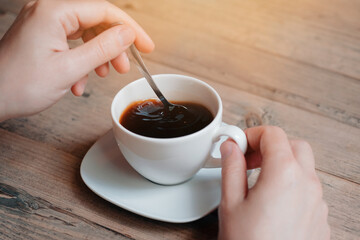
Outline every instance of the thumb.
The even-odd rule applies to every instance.
[[[91,71],[97,67],[117,57],[123,52],[134,42],[135,38],[135,34],[134,30],[130,27],[126,25],[119,25],[114,27],[110,28],[84,44],[73,49],[65,53],[67,67],[69,76],[70,84],[73,84],[81,78],[87,75]]]
[[[237,144],[230,140],[228,140],[222,144],[220,149],[222,157],[222,201],[228,204],[232,205],[237,203],[241,201],[246,197],[248,189],[247,181],[246,166],[246,162],[243,154]]]

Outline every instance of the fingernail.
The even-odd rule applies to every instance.
[[[129,45],[134,42],[135,38],[135,34],[132,28],[129,27],[125,25],[123,25],[119,32],[120,40],[122,45]]]
[[[125,23],[121,21],[116,21],[118,22],[115,22],[109,25],[112,27],[119,25],[123,25]]]
[[[126,52],[123,52],[123,56],[122,57],[124,58],[125,64],[130,64],[129,61],[129,60],[128,56]]]
[[[83,81],[80,83],[80,86],[83,92],[85,91],[85,89],[87,82]]]
[[[227,141],[222,144],[220,149],[221,153],[222,159],[226,159],[227,158],[232,154],[233,150],[233,144],[231,142]]]

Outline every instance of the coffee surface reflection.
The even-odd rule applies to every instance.
[[[170,138],[184,136],[198,131],[207,126],[214,118],[212,114],[205,106],[196,103],[179,101],[172,101],[173,104],[185,105],[186,109],[180,108],[175,108],[174,110],[170,111],[164,108],[163,104],[159,101],[155,99],[146,99],[148,100],[137,101],[129,105],[122,114],[119,120],[120,124],[130,131],[143,136],[158,138]]]

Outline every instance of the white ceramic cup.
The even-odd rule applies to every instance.
[[[214,117],[213,121],[204,128],[194,133],[184,136],[172,138],[155,138],[142,136],[126,129],[119,123],[119,119],[124,110],[135,101],[157,98],[155,94],[145,79],[143,78],[130,83],[119,91],[112,102],[111,111],[113,123],[113,129],[116,141],[121,151],[128,162],[136,171],[146,178],[156,183],[167,185],[178,184],[188,180],[198,172],[201,168],[208,167],[221,167],[221,159],[215,158],[211,156],[214,144],[222,136],[227,136],[233,139],[239,146],[241,150],[245,153],[247,148],[247,140],[243,131],[239,128],[235,126],[222,124],[222,115],[223,109],[220,97],[216,91],[210,86],[204,82],[189,76],[170,74],[153,75],[154,80],[162,92],[169,101],[188,101],[201,104],[205,106],[210,110]]]

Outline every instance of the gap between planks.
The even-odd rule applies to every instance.
[[[323,106],[325,110],[317,110],[316,106],[310,107],[304,107],[300,104],[295,103],[297,102],[286,101],[286,99],[279,97],[270,98],[261,93],[257,94],[258,93],[250,92],[257,96],[263,97],[272,101],[282,103],[287,105],[293,107],[297,108],[329,118],[345,124],[359,128],[360,119],[350,113],[346,113],[344,116],[340,115],[333,116],[331,115],[331,111],[340,111],[344,109],[336,109],[338,108],[331,105],[325,105]],[[335,74],[346,77],[347,79],[358,82],[359,81],[355,78],[339,72],[335,72],[331,70],[327,69],[302,61],[295,59],[289,58],[285,56],[254,47],[250,45],[242,43],[241,45],[247,48],[252,49],[256,51],[280,58],[284,59],[287,61],[294,62],[297,64],[308,66],[317,69]],[[188,69],[182,69],[177,65],[172,64],[169,62],[165,63],[144,57],[148,60],[167,66],[186,72],[193,74],[199,75],[205,77],[202,73],[195,73]],[[267,92],[267,86],[263,86],[253,82],[250,84],[264,88]],[[227,86],[231,86],[229,84],[220,82],[215,78],[207,77],[216,82],[222,83]],[[235,87],[240,90],[245,90],[236,86]],[[290,92],[284,91],[285,94]],[[12,15],[17,16],[11,12]],[[315,103],[308,103],[312,105]],[[302,97],[300,94],[298,97]],[[141,12],[140,14],[145,14]],[[230,42],[235,42],[230,40]],[[332,113],[334,115],[337,113]]]
[[[78,199],[74,202],[74,194],[84,191],[77,185],[74,186],[78,191],[71,190],[71,185],[61,193],[57,193],[53,196],[51,192],[56,190],[50,190],[49,188],[55,180],[55,184],[58,188],[62,186],[53,178],[45,183],[40,182],[36,183],[31,183],[31,181],[26,181],[26,179],[31,179],[31,176],[25,175],[23,179],[18,176],[14,176],[14,178],[9,178],[6,182],[10,181],[13,186],[26,189],[30,193],[49,201],[53,204],[59,205],[63,210],[69,207],[68,203],[72,203],[80,208],[75,211],[77,216],[91,216],[95,217],[96,213],[92,208],[88,209],[89,205],[81,207],[83,199]],[[335,178],[330,174],[323,175],[321,172],[320,177],[324,186],[324,191],[330,204],[332,214],[331,219],[335,232],[338,236],[342,235],[346,230],[346,223],[350,223],[356,221],[355,217],[359,214],[356,210],[352,215],[346,216],[341,216],[341,212],[338,208],[344,198],[346,192],[350,194],[349,202],[354,202],[359,193],[356,190],[352,195],[352,189],[357,189],[359,184],[350,183],[343,179]],[[62,168],[67,171],[63,179],[67,182],[71,182],[72,175],[71,171],[77,171],[77,167],[75,163],[69,166],[62,165],[65,159],[62,159],[61,155],[66,158],[68,157],[72,158],[71,155],[62,151],[52,149],[48,150],[46,144],[39,143],[36,148],[39,152],[43,152],[47,156],[51,152],[60,157],[55,161],[58,167]],[[116,226],[119,224],[115,221],[114,215],[108,216],[100,214],[99,219],[107,226],[117,232],[116,228],[123,233],[134,231],[127,228],[122,230]],[[12,133],[5,133],[6,138],[18,138],[25,143],[17,144],[12,155],[19,151],[22,145],[27,142],[32,143],[32,141]],[[9,158],[5,163],[9,164],[9,169],[23,171],[22,165],[18,163],[12,163]],[[48,175],[53,176],[52,171],[57,171],[62,169],[50,169],[49,173],[45,171],[39,179],[49,179]],[[184,227],[187,228],[187,225],[180,225],[176,226],[164,224],[165,228],[175,228],[180,230]],[[43,162],[47,162],[46,158],[41,158],[34,161],[39,168]],[[348,213],[351,209],[350,205],[343,204],[340,208]],[[357,229],[355,223],[351,224],[353,231],[349,231],[351,235],[356,234]],[[131,218],[136,216],[129,216],[125,211],[120,213],[115,213],[115,214]],[[74,192],[66,198],[62,199],[58,198],[63,194],[68,195],[69,190]],[[347,221],[345,223],[337,221],[338,217],[344,221]],[[28,163],[27,159],[23,159],[19,162]],[[39,189],[35,186],[38,184],[42,184]],[[97,199],[89,190],[86,191]],[[7,173],[10,174],[17,171],[11,171]],[[109,203],[102,201],[106,206]],[[346,186],[346,191],[341,189]],[[19,180],[25,180],[24,184]],[[185,234],[190,234],[185,230]],[[140,223],[138,227],[142,226]],[[332,196],[335,194],[334,199]],[[214,224],[216,223],[211,220]]]
[[[63,150],[57,148],[45,142],[40,142],[20,135],[1,128],[0,129],[0,133],[2,132],[6,132],[6,134],[8,134],[16,138],[24,139],[25,140],[31,142],[35,145],[40,145],[52,151],[60,152],[65,155],[68,155],[79,160],[82,160],[82,158],[78,157],[77,156]],[[339,181],[344,181],[355,184],[360,185],[360,183],[358,183],[350,179],[347,179],[333,174],[317,168],[315,168],[316,170],[317,171],[335,178],[341,180]],[[1,194],[0,196],[1,198]]]

